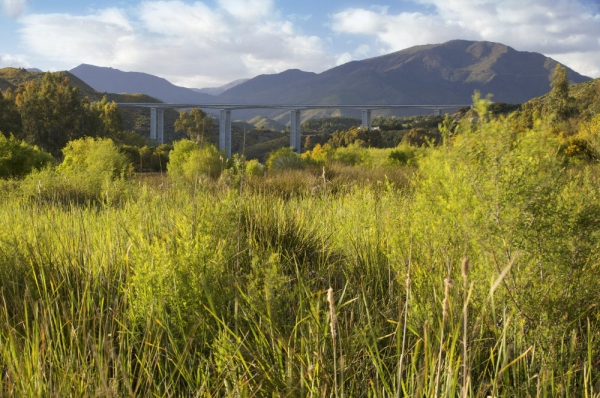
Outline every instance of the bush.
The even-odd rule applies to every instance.
[[[97,201],[112,202],[119,199],[125,191],[125,177],[129,176],[131,169],[131,165],[126,155],[122,154],[111,139],[103,139],[83,138],[69,142],[63,150],[64,160],[55,170],[48,168],[34,172],[27,176],[22,185],[22,189],[25,195],[47,200],[57,200],[63,202],[83,203],[87,201]]]
[[[264,165],[260,163],[257,159],[252,159],[246,163],[246,167],[245,169],[246,175],[253,176],[262,176],[264,173]]]
[[[190,140],[185,139],[174,143],[173,149],[170,153],[170,160],[167,167],[169,175],[175,178],[184,179],[192,181],[203,175],[216,179],[219,177],[224,166],[224,155],[212,144],[199,145]]]
[[[63,150],[64,159],[58,169],[61,174],[70,175],[84,173],[90,177],[102,175],[112,178],[123,176],[130,171],[131,164],[126,155],[120,152],[114,143],[111,139],[96,139],[88,137],[69,142]]]
[[[370,165],[372,162],[372,158],[369,152],[368,148],[362,147],[356,144],[352,144],[346,147],[341,147],[336,149],[332,156],[334,161],[347,165]]]
[[[53,157],[48,153],[40,149],[36,146],[32,146],[11,136],[7,138],[0,132],[0,178],[6,179],[9,178],[22,178],[34,170],[43,168],[54,163]]]
[[[270,153],[266,163],[268,170],[277,169],[299,169],[303,168],[302,160],[298,154],[294,152],[291,147],[285,147],[276,150]]]

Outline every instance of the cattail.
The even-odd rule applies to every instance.
[[[330,287],[327,292],[327,299],[329,304],[330,320],[331,318],[330,326],[332,338],[332,343],[334,359],[334,386],[336,393],[336,397],[338,392],[337,369],[337,362],[336,339],[336,319],[335,306],[333,292],[333,288]]]
[[[327,294],[327,298],[329,305],[330,317],[331,321],[330,324],[331,334],[335,345],[336,335],[336,327],[335,329],[336,318],[335,307],[333,293],[333,288],[329,287]]]
[[[445,290],[444,291],[444,296],[442,313],[443,317],[443,321],[444,323],[447,318],[447,314],[449,305],[448,302],[450,290],[453,284],[453,281],[449,278],[445,278],[444,281]]]
[[[469,265],[469,261],[467,257],[465,257],[462,262],[461,269],[463,279],[466,280],[468,276],[470,264]]]

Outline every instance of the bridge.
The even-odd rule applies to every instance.
[[[164,109],[182,109],[197,108],[216,109],[220,110],[219,125],[219,149],[225,153],[227,157],[231,157],[232,144],[231,139],[231,114],[232,110],[249,109],[281,109],[290,111],[290,145],[296,152],[301,153],[301,111],[311,109],[362,109],[362,129],[371,129],[371,112],[375,110],[388,109],[426,109],[433,110],[435,115],[441,115],[443,110],[465,108],[473,105],[344,105],[301,105],[249,104],[197,104],[155,103],[117,103],[117,107],[138,107],[150,109],[150,138],[164,144]]]

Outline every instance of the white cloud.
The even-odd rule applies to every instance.
[[[356,60],[367,58],[371,51],[371,47],[365,44],[361,44],[355,49],[353,53],[346,52],[342,54],[337,58],[336,65],[340,65]]]
[[[28,0],[1,0],[3,12],[8,16],[12,18],[16,18],[23,14],[28,4]]]
[[[26,56],[21,55],[0,54],[0,68],[11,67],[24,67],[26,68],[31,66],[27,61]]]
[[[416,0],[433,12],[419,12],[391,14],[385,9],[369,9],[355,8],[347,9],[332,16],[332,27],[335,32],[370,36],[376,38],[377,43],[383,46],[382,52],[395,51],[416,45],[438,43],[453,39],[485,40],[499,42],[514,47],[519,50],[540,52],[559,60],[582,73],[594,76],[600,76],[598,68],[600,61],[600,16],[594,9],[577,0]]]
[[[73,66],[83,63],[114,67],[125,70],[143,71],[164,77],[176,84],[192,87],[212,86],[227,83],[235,79],[254,76],[261,73],[276,73],[292,68],[321,71],[335,65],[335,58],[326,54],[324,41],[320,37],[302,34],[290,20],[280,16],[274,5],[274,0],[219,0],[216,7],[199,2],[161,1],[143,1],[134,11],[126,12],[120,9],[105,9],[83,16],[64,14],[39,14],[22,17],[21,39],[24,45],[36,54]]]

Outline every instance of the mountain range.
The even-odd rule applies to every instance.
[[[539,53],[520,51],[499,43],[480,41],[453,40],[445,43],[417,46],[382,56],[344,64],[320,73],[307,72],[294,69],[275,74],[261,75],[248,80],[237,81],[223,87],[214,89],[190,89],[176,86],[161,78],[143,73],[122,71],[88,65],[81,65],[69,71],[98,91],[120,93],[143,93],[157,98],[165,102],[182,103],[330,104],[469,104],[474,91],[478,90],[484,95],[491,93],[495,102],[520,103],[549,92],[552,74],[558,62]],[[282,112],[277,110],[270,112],[247,112],[246,118],[261,115],[277,120]],[[568,77],[574,83],[586,82],[589,78],[567,68]],[[325,116],[321,110],[319,116]]]

